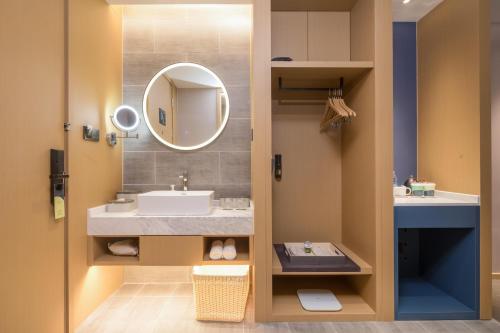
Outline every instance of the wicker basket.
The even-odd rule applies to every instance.
[[[197,266],[193,267],[193,281],[196,312],[196,319],[206,321],[218,321],[241,322],[244,318],[249,289],[249,266],[217,266],[209,265],[207,266]]]

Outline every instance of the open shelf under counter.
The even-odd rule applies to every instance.
[[[335,278],[321,277],[289,277],[287,278],[281,277],[279,281],[273,281],[272,312],[272,321],[368,321],[375,320],[376,315],[374,311],[370,306],[357,292],[350,288],[347,282],[340,277]],[[316,312],[304,310],[297,296],[297,289],[328,289],[332,291],[342,305],[342,310],[334,312]]]
[[[119,256],[111,254],[108,248],[108,243],[116,242],[116,241],[128,239],[134,239],[137,243],[138,247],[140,242],[139,237],[88,237],[88,264],[92,266],[124,266],[131,265],[133,266],[140,265],[140,256]]]
[[[321,276],[344,275],[369,275],[373,274],[372,266],[367,263],[352,251],[344,245],[340,243],[336,243],[335,246],[352,260],[356,264],[360,267],[360,272],[283,272],[282,266],[279,259],[273,246],[272,267],[272,271],[273,275],[290,276]]]
[[[209,236],[211,237],[204,237],[203,244],[204,251],[202,260],[201,265],[253,265],[253,237],[215,237]],[[219,240],[223,241],[228,238],[233,238],[235,241],[237,255],[236,259],[232,260],[220,259],[222,260],[212,260],[209,255],[210,251],[211,243],[215,240]]]

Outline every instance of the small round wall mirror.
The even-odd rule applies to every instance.
[[[161,70],[153,77],[147,86],[143,99],[143,111],[145,120],[152,134],[162,143],[174,149],[181,150],[193,150],[201,148],[209,144],[219,136],[226,125],[229,115],[229,101],[226,89],[217,75],[208,69],[200,65],[191,63],[176,63]]]
[[[113,125],[123,132],[127,132],[135,131],[138,127],[140,122],[140,118],[138,113],[135,109],[130,106],[126,105],[121,105],[116,109],[111,117]]]

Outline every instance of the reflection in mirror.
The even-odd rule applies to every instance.
[[[229,102],[226,89],[219,78],[211,71],[200,65],[189,63],[178,63],[165,68],[155,75],[147,86],[143,100],[143,110],[147,125],[154,136],[160,141],[169,147],[181,150],[192,150],[206,146],[218,137],[226,125],[229,114]]]

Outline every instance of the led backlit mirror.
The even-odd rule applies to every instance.
[[[152,134],[162,143],[172,148],[180,150],[192,150],[201,148],[209,144],[221,134],[228,120],[229,114],[229,101],[226,89],[217,75],[201,65],[189,63],[177,63],[164,68],[154,76],[147,86],[143,99],[143,111],[146,122]]]

